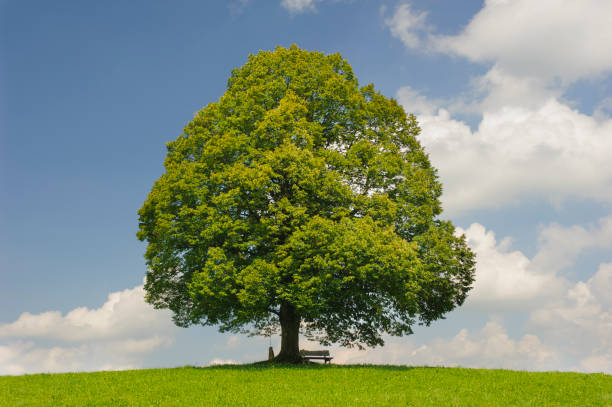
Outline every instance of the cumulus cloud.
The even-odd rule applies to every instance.
[[[554,207],[572,199],[587,199],[604,204],[612,204],[612,168],[609,164],[612,141],[611,105],[606,98],[598,104],[592,116],[579,112],[562,99],[569,85],[579,80],[597,80],[612,71],[612,55],[608,50],[612,37],[612,2],[591,0],[576,2],[565,0],[487,0],[480,11],[456,35],[440,35],[428,24],[426,15],[405,4],[398,7],[392,17],[385,20],[390,32],[408,48],[460,56],[489,67],[488,73],[471,79],[468,90],[458,97],[445,100],[429,100],[409,87],[399,89],[397,98],[407,111],[416,113],[422,128],[420,139],[440,175],[444,188],[443,201],[447,217],[480,209],[501,209],[526,203],[547,201]],[[497,242],[493,233],[477,223],[462,231],[477,255],[476,283],[466,303],[466,310],[473,308],[497,310],[504,309],[516,316],[520,309],[529,313],[528,331],[538,336],[536,341],[528,335],[515,342],[546,344],[540,351],[559,358],[558,369],[612,372],[612,327],[610,298],[612,273],[610,264],[602,264],[592,278],[572,282],[564,271],[571,270],[579,256],[588,248],[612,248],[612,219],[610,215],[595,225],[578,225],[567,227],[556,224],[549,225],[539,234],[537,254],[532,258],[511,249],[511,241]],[[456,342],[467,348],[472,344],[485,349],[484,329],[477,333],[463,332],[451,340],[441,340],[440,344],[452,347]],[[454,363],[456,358],[445,356],[444,347],[436,348],[432,342],[419,347],[422,358],[439,353],[444,363]],[[452,117],[450,112],[477,114],[481,121],[474,128]],[[519,363],[521,369],[533,366],[533,355]],[[480,366],[492,366],[482,359]]]
[[[497,112],[504,108],[511,107],[519,107],[534,110],[539,108],[548,101],[552,99],[560,100],[565,89],[557,83],[544,81],[534,76],[523,76],[507,73],[497,66],[493,66],[490,70],[480,77],[473,78],[470,82],[471,90],[462,97],[452,102],[449,110],[460,112],[464,111],[477,113],[488,112]]]
[[[142,285],[133,288],[109,294],[107,300],[101,307],[94,309],[79,307],[63,315],[58,311],[51,311],[38,314],[23,313],[15,322],[0,324],[0,338],[10,341],[0,345],[0,374],[17,374],[41,372],[58,372],[92,370],[115,370],[133,368],[140,366],[144,357],[155,350],[172,343],[175,330],[168,312],[155,310],[148,304],[144,302],[144,291]],[[51,347],[48,342],[54,343]]]
[[[314,0],[282,0],[280,4],[284,8],[292,14],[297,14],[309,11],[313,11],[316,10]]]
[[[565,227],[555,224],[541,230],[538,253],[532,259],[513,249],[511,239],[498,240],[493,232],[478,223],[457,231],[465,234],[469,245],[477,254],[476,284],[461,312],[489,310],[497,313],[526,307],[529,312],[528,330],[510,336],[501,319],[491,318],[479,329],[461,329],[452,336],[417,341],[412,338],[388,338],[386,347],[363,352],[352,349],[333,349],[335,363],[381,363],[545,370],[612,371],[612,321],[610,310],[612,303],[608,294],[612,289],[612,263],[602,265],[589,280],[572,283],[559,276],[559,271],[573,265],[582,251],[594,247],[612,248],[612,216],[601,219],[597,225]],[[110,294],[107,301],[97,309],[80,308],[54,318],[55,328],[48,322],[47,313],[29,316],[1,326],[0,335],[13,341],[0,346],[0,374],[127,369],[140,367],[150,353],[172,343],[172,328],[169,315],[140,315],[144,313],[159,313],[144,303],[142,286]],[[257,350],[240,335],[229,335],[225,344],[216,347],[227,355],[213,359],[205,365],[225,364],[264,359],[262,349],[268,347],[265,338],[258,341]],[[572,236],[575,250],[568,250],[566,242]],[[55,345],[39,344],[39,340],[61,342]],[[318,344],[303,341],[302,346],[316,348]],[[67,330],[66,334],[58,334],[58,330]],[[147,327],[141,321],[150,321]]]
[[[507,309],[518,310],[537,307],[552,303],[572,290],[574,297],[584,291],[583,287],[589,287],[588,292],[597,292],[599,301],[610,308],[612,301],[606,302],[604,293],[612,292],[612,266],[604,266],[587,282],[572,283],[563,275],[563,271],[575,265],[578,258],[585,250],[595,248],[612,249],[612,216],[601,218],[598,223],[587,227],[575,225],[566,227],[554,223],[542,229],[538,239],[538,252],[530,259],[518,250],[511,250],[512,241],[507,238],[498,242],[494,232],[477,223],[470,225],[467,229],[457,228],[457,234],[465,234],[468,245],[475,252],[477,260],[474,288],[469,294],[466,306],[487,309]]]
[[[555,362],[557,358],[556,352],[543,345],[537,335],[529,334],[524,335],[518,340],[511,339],[502,324],[497,321],[489,321],[481,330],[471,333],[467,329],[463,329],[450,340],[436,339],[429,344],[423,345],[412,352],[410,356],[416,364],[490,368],[496,368],[540,370],[550,368],[553,364],[547,362]]]
[[[63,315],[58,311],[50,311],[39,314],[32,314],[24,311],[15,322],[0,325],[0,337],[39,338],[52,339],[70,342],[78,342],[132,336],[146,336],[171,326],[170,312],[155,310],[144,301],[144,290],[142,285],[132,288],[108,294],[107,300],[100,308],[92,309],[85,307],[79,307]]]
[[[587,282],[580,281],[569,287],[564,296],[559,299],[533,311],[530,316],[530,327],[541,332],[552,341],[562,338],[558,345],[562,351],[578,360],[578,365],[574,368],[586,371],[612,371],[612,301],[609,296],[612,291],[612,263],[603,263],[595,274]],[[585,349],[589,349],[585,356]]]
[[[434,46],[439,50],[457,54],[477,62],[494,62],[500,69],[511,74],[521,76],[534,76],[550,79],[557,78],[565,82],[572,82],[580,78],[595,76],[612,69],[612,53],[605,52],[612,40],[612,3],[605,0],[586,0],[578,2],[570,0],[543,0],[535,2],[528,0],[488,0],[459,35],[449,36],[439,36],[434,39]]]
[[[612,168],[609,164],[609,154],[612,149],[612,119],[585,115],[553,98],[535,108],[508,106],[495,111],[484,111],[482,120],[475,131],[462,121],[453,119],[447,110],[441,108],[431,115],[431,107],[425,99],[411,92],[399,90],[397,99],[408,109],[412,106],[425,106],[424,113],[417,116],[422,129],[419,139],[430,155],[431,161],[438,170],[445,189],[443,199],[446,211],[452,215],[472,209],[495,208],[546,199],[556,205],[573,198],[593,200],[604,203],[612,203]]]
[[[400,88],[397,97],[406,110],[417,114],[422,130],[420,138],[439,172],[445,188],[444,202],[448,214],[453,215],[470,209],[497,208],[545,198],[555,205],[572,198],[589,199],[604,203],[612,203],[612,167],[608,164],[612,143],[612,120],[607,113],[605,100],[599,104],[593,116],[583,114],[561,100],[567,85],[579,79],[595,77],[612,70],[612,53],[608,52],[608,45],[612,40],[612,2],[591,0],[579,2],[561,0],[547,0],[536,2],[525,0],[496,0],[487,2],[458,35],[439,36],[426,20],[427,14],[413,9],[408,3],[399,5],[393,15],[385,21],[392,34],[410,48],[455,54],[480,63],[491,63],[488,72],[471,80],[469,90],[457,98],[446,100],[429,100],[409,87]],[[451,112],[477,114],[482,118],[475,131],[463,121],[451,118]]]
[[[456,311],[453,318],[457,318],[460,313],[473,319],[487,312],[488,320],[480,330],[461,329],[453,336],[422,339],[426,332],[407,338],[387,337],[383,348],[365,350],[334,348],[334,363],[362,363],[476,367],[481,368],[505,368],[525,370],[570,370],[588,372],[612,372],[612,296],[612,263],[602,263],[595,274],[583,281],[571,281],[561,272],[575,265],[580,255],[591,248],[612,248],[612,214],[589,226],[562,226],[554,223],[542,229],[538,241],[538,251],[531,259],[518,250],[512,250],[512,241],[507,238],[498,241],[494,232],[475,222],[466,229],[457,228],[457,234],[465,234],[468,244],[476,254],[477,260],[474,288],[469,294],[465,305]],[[506,315],[514,317],[522,313],[528,322],[517,334],[515,326],[511,336],[500,317]]]
[[[556,275],[558,268],[539,269],[520,251],[510,250],[511,240],[505,239],[498,243],[493,231],[488,231],[480,224],[474,223],[467,229],[458,228],[457,233],[466,235],[467,243],[476,254],[477,258],[475,281],[473,288],[469,294],[466,306],[490,310],[495,309],[511,309],[516,310],[534,305],[533,302],[541,302],[561,292],[562,288],[562,283]]]
[[[417,366],[423,365],[432,366],[454,366],[488,368],[505,368],[535,370],[544,370],[552,368],[558,364],[558,356],[555,352],[544,345],[536,335],[530,334],[523,335],[520,339],[511,339],[500,321],[490,320],[479,330],[471,332],[467,329],[462,329],[450,339],[436,338],[426,343],[421,344],[411,341],[390,338],[383,349],[364,351],[353,349],[338,349],[334,351],[334,362],[341,363],[403,364]]]
[[[570,281],[559,274],[562,270],[573,265],[583,250],[595,247],[612,248],[612,216],[601,219],[597,225],[589,227],[574,226],[564,227],[554,224],[542,230],[537,254],[530,259],[519,251],[512,251],[509,238],[498,242],[493,231],[487,231],[481,224],[473,224],[465,230],[459,228],[457,232],[465,234],[469,245],[477,255],[475,288],[470,292],[466,305],[456,312],[465,313],[488,311],[497,315],[517,315],[517,311],[524,311],[528,321],[521,333],[513,337],[504,326],[502,319],[490,316],[488,322],[479,330],[460,329],[454,336],[433,338],[429,340],[387,337],[385,348],[362,351],[354,349],[334,348],[335,363],[368,363],[474,367],[483,368],[505,368],[525,370],[571,370],[587,372],[612,372],[612,300],[609,294],[612,290],[612,263],[601,263],[596,273],[584,281]],[[567,251],[566,239],[574,235],[575,249]]]
[[[554,223],[542,230],[539,236],[538,241],[539,251],[532,261],[541,269],[556,269],[560,270],[573,265],[577,256],[587,248],[608,249],[612,249],[612,216],[608,216],[600,219],[596,225],[575,225],[567,227]]]
[[[427,98],[409,86],[404,86],[399,89],[397,93],[397,99],[402,105],[405,111],[412,114],[422,116],[420,115],[433,116],[437,112],[438,108],[443,102],[441,101],[434,101]]]
[[[608,97],[606,98],[605,98],[597,105],[595,110],[594,115],[598,117],[604,117],[612,115],[612,97]]]
[[[0,346],[0,375],[17,375],[26,373],[91,371],[108,370],[123,370],[141,367],[142,355],[162,346],[167,346],[171,344],[171,339],[158,337],[144,340],[119,340],[106,342],[86,343],[75,345],[38,346],[34,341],[17,341]]]
[[[543,0],[535,2],[530,0],[487,0],[483,7],[457,35],[436,35],[426,21],[427,14],[414,10],[408,2],[398,6],[393,16],[384,20],[393,36],[397,37],[409,48],[417,48],[431,52],[441,52],[461,56],[475,62],[492,64],[499,70],[513,76],[539,78],[546,81],[558,80],[564,83],[570,83],[582,78],[597,76],[612,69],[612,54],[606,51],[612,41],[612,3],[605,0],[587,0],[578,2],[570,0]]]
[[[407,48],[418,48],[423,46],[427,38],[430,27],[426,22],[427,12],[419,12],[414,10],[409,3],[399,4],[394,13],[390,18],[385,19],[385,23],[389,28],[393,36],[399,38]]]
[[[597,373],[612,372],[612,350],[608,349],[605,355],[594,355],[586,358],[580,361],[579,369],[587,373]]]

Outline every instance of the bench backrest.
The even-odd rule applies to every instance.
[[[329,350],[300,350],[300,354],[303,356],[328,356],[330,355]]]

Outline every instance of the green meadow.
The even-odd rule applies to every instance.
[[[187,367],[180,368],[87,373],[43,374],[0,377],[0,406],[212,406],[216,405],[239,406],[456,406],[612,406],[612,375],[551,372],[538,373],[502,370],[385,366],[338,366],[332,365],[286,366],[243,365],[201,368]]]

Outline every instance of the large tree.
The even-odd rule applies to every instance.
[[[416,138],[420,131],[414,116],[407,115],[396,101],[382,96],[371,84],[360,88],[349,64],[339,55],[305,51],[294,46],[251,55],[244,66],[232,71],[223,97],[200,110],[176,140],[167,144],[165,171],[155,184],[139,212],[139,239],[147,242],[146,300],[156,307],[172,309],[176,325],[219,325],[219,330],[268,334],[281,329],[281,349],[276,361],[299,361],[299,333],[326,345],[336,343],[345,346],[383,346],[382,334],[399,335],[411,334],[414,323],[428,325],[463,302],[474,279],[474,256],[449,221],[441,220],[441,185],[426,153]]]

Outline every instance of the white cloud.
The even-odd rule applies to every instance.
[[[605,263],[600,265],[598,271],[588,282],[589,288],[601,306],[609,312],[612,311],[612,289],[612,263]],[[610,332],[612,336],[612,330]]]
[[[605,98],[596,106],[594,114],[597,117],[604,117],[608,116],[608,117],[612,115],[612,97],[609,97]]]
[[[467,329],[463,329],[450,340],[438,339],[433,340],[430,344],[421,346],[411,354],[412,359],[418,364],[488,368],[498,368],[540,370],[548,368],[557,358],[555,352],[544,345],[536,335],[530,334],[523,335],[518,341],[510,338],[501,323],[497,321],[490,321],[479,331],[470,333]]]
[[[157,310],[144,301],[144,291],[143,286],[138,286],[131,289],[110,293],[105,303],[99,308],[90,310],[86,307],[79,307],[63,315],[58,311],[50,311],[39,314],[32,314],[26,311],[14,322],[0,325],[0,337],[39,338],[59,340],[69,342],[76,342],[133,336],[140,337],[149,335],[172,327],[170,312]]]
[[[475,289],[470,294],[464,312],[477,308],[499,312],[516,311],[518,304],[536,309],[530,314],[529,331],[511,336],[499,320],[492,318],[479,330],[462,329],[450,338],[438,338],[418,343],[411,338],[389,338],[384,348],[361,352],[350,349],[337,349],[333,351],[335,363],[381,363],[506,368],[534,370],[550,370],[611,371],[612,323],[608,293],[612,291],[612,264],[603,264],[595,275],[586,281],[571,284],[557,276],[558,271],[573,264],[582,251],[591,247],[612,247],[612,216],[591,227],[564,227],[554,224],[541,231],[538,253],[531,260],[520,252],[511,250],[511,240],[497,241],[493,232],[476,223],[458,233],[466,233],[469,244],[478,255]],[[107,301],[97,309],[78,308],[63,316],[50,313],[29,316],[1,326],[0,333],[13,342],[0,345],[0,374],[128,369],[141,367],[148,354],[171,343],[173,334],[169,316],[160,311],[161,319],[141,313],[158,313],[143,302],[143,290],[139,287],[110,294]],[[258,341],[256,354],[252,343],[242,342],[243,336],[230,335],[221,348],[229,355],[211,360],[207,365],[224,364],[265,359],[266,338]],[[40,344],[36,340],[61,341],[58,345]],[[565,243],[571,237],[576,248],[569,251]],[[142,321],[149,321],[151,326],[145,326]],[[580,338],[586,333],[588,340]],[[67,331],[61,335],[58,329]]]
[[[578,2],[571,0],[510,0],[506,1],[490,0],[485,2],[484,6],[457,35],[436,35],[426,21],[426,13],[413,10],[408,2],[399,6],[392,17],[385,20],[393,36],[397,37],[409,48],[419,48],[428,52],[440,52],[458,55],[475,62],[493,64],[497,70],[514,77],[537,78],[546,82],[558,80],[567,84],[582,78],[594,77],[612,70],[612,53],[607,51],[612,40],[612,2],[605,0],[586,0]]]
[[[441,177],[445,190],[443,201],[450,215],[472,209],[497,208],[529,201],[546,199],[556,205],[573,198],[612,203],[612,166],[608,165],[612,148],[612,119],[606,113],[607,101],[602,101],[593,116],[584,115],[560,100],[568,84],[582,78],[596,77],[612,70],[612,53],[608,52],[608,44],[612,42],[612,2],[589,0],[578,2],[566,0],[514,1],[486,1],[483,7],[459,34],[448,36],[435,35],[426,20],[426,14],[414,10],[407,4],[399,5],[392,17],[385,20],[393,35],[401,39],[407,47],[458,54],[476,62],[492,64],[487,73],[470,81],[470,91],[450,101],[429,100],[408,87],[400,88],[397,97],[407,111],[417,113],[423,131],[420,137]],[[452,118],[449,110],[462,113],[478,113],[482,118],[475,132],[463,122]]]
[[[576,368],[585,371],[599,371],[612,372],[612,302],[609,297],[612,290],[612,263],[601,264],[596,274],[585,282],[579,281],[567,290],[564,296],[544,307],[539,308],[533,311],[530,316],[530,327],[539,331],[551,341],[557,341],[559,349],[566,354],[580,361]]]
[[[556,276],[557,269],[538,269],[533,267],[532,261],[525,256],[521,251],[510,251],[511,240],[505,239],[498,244],[493,231],[486,231],[482,225],[475,223],[465,230],[458,228],[457,233],[466,235],[467,243],[476,254],[476,270],[474,287],[468,296],[466,307],[490,310],[497,309],[510,309],[517,310],[532,306],[535,302],[540,303],[562,291],[562,283]]]
[[[205,364],[205,366],[209,366],[228,365],[234,365],[239,363],[234,360],[230,359],[224,359],[216,358]]]
[[[233,349],[239,346],[240,344],[240,337],[237,335],[230,335],[227,340],[225,347],[225,349]]]
[[[292,14],[297,14],[309,11],[313,11],[316,10],[314,0],[282,0],[280,4],[283,7]]]
[[[577,259],[586,249],[595,248],[612,249],[612,215],[601,219],[597,225],[588,227],[578,226],[564,227],[554,223],[540,232],[537,254],[530,260],[519,251],[509,251],[510,241],[504,241],[497,244],[494,234],[478,224],[473,224],[466,231],[458,229],[458,233],[465,233],[468,243],[477,255],[476,280],[465,307],[468,312],[472,308],[494,311],[501,309],[515,313],[521,309],[529,310],[528,330],[537,334],[538,339],[547,345],[546,352],[563,356],[564,361],[555,368],[585,371],[612,371],[612,300],[609,294],[612,290],[612,263],[601,264],[595,274],[585,281],[570,282],[560,275],[561,271],[575,265]],[[527,361],[510,358],[518,363],[515,367],[542,368],[537,360]],[[433,355],[440,354],[440,349],[434,349]],[[491,367],[483,363],[481,367]]]
[[[334,362],[342,364],[357,363],[388,364],[402,364],[416,366],[424,365],[431,366],[454,366],[488,368],[505,368],[535,370],[545,370],[555,368],[558,364],[558,356],[555,351],[543,345],[539,338],[532,334],[526,334],[517,340],[511,338],[499,321],[491,320],[480,330],[473,332],[463,328],[453,337],[448,339],[436,338],[426,343],[422,344],[396,338],[389,338],[384,348],[364,351],[342,348],[334,350]]]
[[[140,339],[129,339],[118,341],[110,342],[110,346],[113,350],[115,352],[130,354],[149,353],[163,345],[171,344],[171,340],[167,337],[164,337],[157,335],[150,338]]]
[[[95,371],[104,370],[123,370],[141,367],[143,355],[164,346],[170,345],[171,341],[167,338],[154,338],[147,340],[121,340],[106,342],[86,343],[75,345],[38,346],[34,341],[17,341],[0,346],[0,375],[16,375],[28,373],[53,372]]]
[[[64,315],[57,311],[51,311],[38,314],[23,313],[16,321],[0,325],[0,338],[7,338],[10,342],[0,345],[0,374],[17,374],[43,372],[55,372],[105,370],[117,370],[140,367],[147,354],[172,343],[176,328],[172,324],[169,312],[156,310],[144,302],[144,291],[142,285],[133,288],[109,294],[106,302],[99,308],[91,310],[85,307],[76,308]],[[50,347],[47,342],[58,342]]]
[[[507,238],[498,243],[493,231],[488,231],[478,223],[471,224],[467,229],[457,228],[457,234],[465,234],[468,245],[475,252],[477,261],[474,287],[469,294],[465,306],[491,310],[500,309],[509,309],[515,311],[537,307],[552,303],[557,299],[565,295],[568,290],[573,290],[575,296],[582,292],[581,287],[589,287],[588,293],[594,292],[598,293],[599,302],[609,307],[612,303],[604,293],[612,292],[612,265],[605,265],[586,283],[577,283],[576,287],[560,273],[574,265],[578,258],[586,249],[597,248],[612,249],[612,215],[601,219],[596,226],[585,227],[577,225],[566,227],[554,223],[542,229],[538,239],[538,251],[531,260],[521,252],[511,249],[512,241]]]
[[[554,224],[541,231],[538,254],[531,259],[511,248],[512,242],[508,239],[497,240],[493,232],[478,224],[473,224],[465,230],[458,229],[458,233],[465,233],[469,244],[477,254],[476,283],[466,305],[459,312],[470,312],[476,308],[479,315],[484,310],[499,313],[514,312],[521,307],[531,309],[528,330],[510,335],[500,319],[492,318],[479,330],[460,329],[454,336],[417,342],[412,338],[388,338],[385,348],[361,352],[351,349],[333,349],[334,363],[381,363],[545,370],[611,371],[612,323],[609,294],[612,290],[612,264],[603,264],[595,275],[585,281],[570,283],[557,275],[559,271],[572,265],[583,250],[593,247],[612,247],[612,215],[589,227],[576,226],[564,227]],[[13,323],[2,325],[4,336],[15,340],[0,347],[0,374],[128,369],[140,367],[149,353],[171,343],[172,337],[168,316],[157,322],[142,335],[141,312],[155,312],[142,303],[142,287],[110,294],[107,302],[97,309],[69,313],[55,321],[60,328],[75,333],[77,340],[57,333],[43,316],[48,313],[31,316],[26,324],[21,317]],[[217,347],[230,354],[209,361],[206,365],[226,364],[265,359],[266,338],[258,340],[256,354],[252,343],[243,342],[243,336],[229,335],[224,345]],[[56,346],[40,345],[28,338],[64,341]],[[115,312],[130,313],[122,317],[134,320],[133,330],[126,330],[127,321],[111,314]],[[91,319],[85,331],[77,316]],[[572,237],[575,249],[569,251],[566,241]],[[303,341],[303,347],[315,347],[319,345]],[[95,340],[92,333],[97,333],[101,336]]]
[[[26,372],[25,368],[22,363],[18,360],[18,357],[23,354],[29,349],[35,345],[31,342],[21,342],[14,342],[7,345],[0,345],[0,375],[15,375],[22,374]]]
[[[537,253],[530,259],[521,252],[511,249],[512,241],[506,238],[498,242],[493,232],[476,223],[465,229],[458,228],[457,233],[466,235],[468,244],[477,255],[476,275],[474,288],[469,294],[466,304],[454,313],[453,318],[458,318],[460,313],[472,320],[486,311],[489,319],[482,329],[475,330],[461,329],[454,336],[425,339],[387,337],[385,347],[360,351],[355,349],[333,348],[334,363],[364,363],[505,368],[525,370],[571,370],[587,372],[612,372],[612,296],[612,263],[602,263],[596,273],[585,281],[571,282],[560,275],[561,271],[576,264],[576,260],[588,248],[612,248],[612,215],[600,220],[597,225],[563,227],[554,223],[541,231]],[[514,327],[512,336],[497,315],[516,316],[523,311],[529,322],[518,332]],[[419,338],[427,335],[426,331],[420,331]]]
[[[540,249],[532,261],[541,269],[555,269],[560,270],[568,267],[574,264],[576,257],[587,248],[607,248],[612,249],[612,216],[601,218],[597,225],[584,226],[576,225],[565,227],[556,223],[548,226],[547,228],[541,231],[538,241]]]
[[[430,28],[426,23],[427,12],[415,12],[407,2],[397,7],[394,14],[389,18],[385,19],[385,23],[389,28],[393,36],[399,38],[407,48],[418,48],[422,46],[425,40],[426,35]]]
[[[584,281],[571,282],[561,275],[561,271],[575,265],[579,256],[590,248],[612,248],[612,215],[601,219],[596,225],[563,227],[555,223],[541,230],[538,242],[538,252],[531,258],[516,250],[511,250],[512,241],[506,238],[498,242],[493,232],[476,223],[465,229],[458,228],[457,233],[466,235],[467,242],[477,255],[475,283],[464,306],[453,313],[453,318],[458,318],[460,313],[472,320],[487,311],[489,320],[482,329],[473,331],[462,329],[450,338],[438,337],[430,340],[387,337],[385,347],[363,351],[335,348],[333,354],[335,363],[370,363],[455,366],[489,368],[506,368],[526,370],[571,370],[589,372],[612,372],[612,296],[612,263],[602,263],[596,273]],[[511,336],[496,315],[518,316],[522,312],[527,317],[528,323],[518,334],[515,327]],[[420,331],[419,337],[427,336],[426,332]]]
[[[408,86],[406,86],[399,89],[397,93],[397,97],[406,112],[416,115],[424,115],[431,116],[435,115],[439,105],[441,104],[439,100],[438,103],[425,97],[415,90]]]
[[[612,204],[612,167],[609,163],[612,150],[612,120],[607,98],[600,102],[592,117],[579,112],[561,100],[569,85],[581,79],[597,80],[612,71],[612,53],[608,52],[612,37],[612,3],[608,1],[545,0],[540,2],[525,0],[490,0],[457,35],[438,36],[422,14],[402,5],[386,22],[391,32],[409,48],[457,55],[490,67],[487,73],[470,81],[470,91],[454,99],[432,101],[409,88],[398,90],[398,98],[408,112],[416,112],[422,128],[420,139],[440,175],[444,188],[443,202],[447,216],[485,208],[497,208],[546,201],[555,207],[570,199],[586,199],[605,204]],[[472,308],[506,312],[516,316],[520,310],[529,310],[528,334],[512,345],[502,346],[490,354],[504,355],[504,349],[517,349],[520,342],[546,345],[541,351],[560,358],[556,369],[612,372],[612,319],[611,315],[612,265],[602,264],[591,278],[576,282],[569,281],[563,271],[574,266],[578,257],[588,248],[612,248],[612,219],[611,215],[594,225],[564,227],[554,223],[540,232],[537,255],[530,259],[520,252],[511,250],[508,241],[497,242],[493,233],[476,224],[465,230],[470,245],[477,254],[476,282],[465,306],[467,313]],[[451,340],[422,344],[418,353],[427,361],[439,354],[443,363],[455,363],[459,356],[445,354],[446,347],[460,346],[453,352],[489,346],[486,338],[497,337],[503,345],[504,337],[498,328],[498,335],[462,332]],[[450,112],[477,113],[482,119],[474,131],[464,122],[451,118]],[[541,368],[534,355],[522,360],[514,354],[508,358],[518,362],[518,368]],[[487,358],[478,361],[479,366],[488,367]],[[461,364],[473,363],[466,357]]]
[[[539,78],[534,76],[517,75],[509,74],[496,65],[483,75],[472,79],[471,84],[472,92],[467,94],[469,107],[465,110],[478,113],[487,112],[497,112],[506,107],[520,107],[533,110],[537,109],[551,99],[559,99],[563,93],[563,89],[556,84],[543,81]],[[461,111],[461,106],[456,110]]]
[[[580,370],[588,373],[603,372],[612,372],[612,351],[608,350],[607,354],[603,355],[597,355],[591,356],[581,360],[580,365]]]
[[[493,62],[503,71],[513,75],[528,77],[533,76],[549,80],[556,79],[569,83],[581,78],[596,76],[612,69],[612,53],[607,51],[612,40],[612,2],[605,0],[584,0],[579,2],[571,0],[547,0],[533,1],[529,0],[495,1],[488,0],[459,35],[447,36],[437,36],[430,45],[441,51],[458,54],[476,62]]]
[[[557,204],[572,198],[593,200],[604,203],[612,203],[612,167],[609,163],[612,146],[612,119],[585,115],[554,99],[550,99],[536,108],[518,107],[504,107],[495,111],[486,111],[475,133],[464,122],[453,119],[447,110],[439,109],[436,114],[431,114],[431,107],[425,99],[411,91],[399,90],[398,100],[409,109],[413,106],[425,106],[425,113],[417,116],[422,130],[419,138],[429,154],[433,165],[438,169],[444,188],[443,202],[447,213],[455,214],[469,210],[501,207],[542,200]]]

